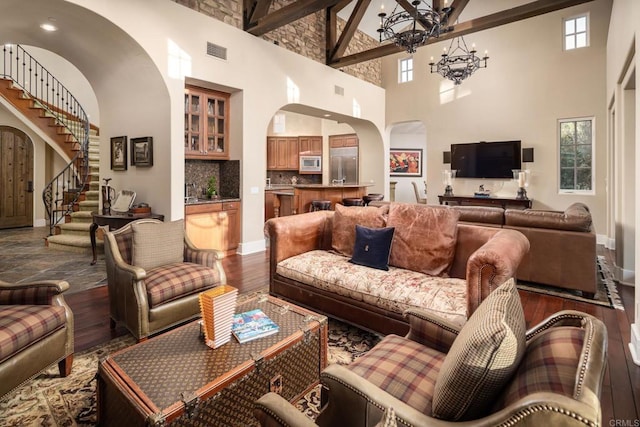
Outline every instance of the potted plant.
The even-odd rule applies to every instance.
[[[211,176],[208,181],[207,185],[206,194],[209,199],[214,198],[216,198],[217,194],[217,180],[215,176]]]

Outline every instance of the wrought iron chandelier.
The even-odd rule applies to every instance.
[[[452,39],[448,52],[445,47],[441,59],[435,64],[432,56],[430,64],[431,73],[437,72],[444,77],[453,81],[455,85],[459,85],[464,80],[480,68],[487,68],[488,53],[486,50],[483,58],[476,56],[475,45],[472,45],[471,51],[467,46],[463,37]]]
[[[383,5],[379,14],[380,19],[379,38],[380,42],[391,40],[397,45],[404,48],[408,53],[414,53],[417,48],[425,44],[429,38],[437,37],[441,34],[450,30],[448,23],[448,18],[452,8],[447,7],[442,9],[441,11],[435,10],[421,0],[415,0],[410,3],[414,6],[413,10],[407,11],[397,3],[391,15],[387,17]]]

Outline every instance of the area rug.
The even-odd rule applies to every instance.
[[[4,397],[0,402],[0,426],[40,426],[55,427],[92,426],[96,424],[96,374],[99,360],[120,349],[134,344],[135,340],[130,336],[113,339],[108,343],[75,355],[72,372],[67,378],[59,378],[56,364],[23,386]],[[329,324],[329,348],[328,359],[329,363],[347,364],[373,347],[382,337],[330,319]],[[317,388],[305,396],[297,405],[312,417],[318,414],[319,393]]]
[[[573,291],[565,289],[522,281],[518,281],[518,288],[523,290],[570,299],[587,303],[599,305],[620,310],[625,310],[617,290],[617,284],[604,256],[599,255],[597,258],[597,291],[594,299],[584,298],[579,291]]]

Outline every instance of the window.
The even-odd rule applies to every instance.
[[[413,80],[413,58],[409,58],[401,59],[399,63],[399,83],[405,83]]]
[[[594,130],[594,118],[581,118],[573,119],[559,120],[559,129],[560,187],[559,189],[561,193],[577,193],[592,192],[593,188],[593,170]]]
[[[570,50],[588,46],[588,16],[586,14],[564,20],[564,44],[565,50]]]

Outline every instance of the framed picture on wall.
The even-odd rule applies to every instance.
[[[110,139],[111,143],[111,170],[118,171],[123,171],[127,170],[127,136],[120,136],[118,137],[114,137]]]
[[[423,149],[391,149],[389,157],[389,170],[390,176],[422,177],[423,173],[422,171],[423,167]]]
[[[131,164],[137,167],[149,167],[153,166],[153,137],[140,137],[138,138],[131,138]]]

